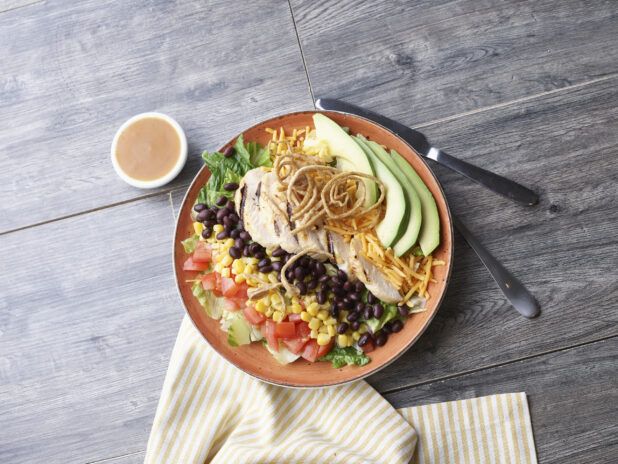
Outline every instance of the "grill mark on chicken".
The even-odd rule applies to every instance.
[[[241,189],[241,197],[239,211],[239,216],[242,220],[244,217],[244,212],[246,197],[246,191],[247,187],[245,183]]]

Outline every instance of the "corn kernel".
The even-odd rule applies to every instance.
[[[354,341],[358,341],[360,337],[360,333],[358,331],[354,331],[352,334],[352,337]]]
[[[328,335],[332,337],[335,336],[336,333],[334,325],[328,325],[327,328]]]
[[[324,310],[320,310],[317,315],[317,318],[323,321],[324,321],[329,318],[329,314],[328,311]]]
[[[330,317],[324,321],[324,324],[333,326],[337,324],[337,320],[334,318]]]
[[[230,238],[229,238],[225,240],[224,244],[227,249],[232,248],[230,247],[234,246],[234,239]]]
[[[266,249],[266,254],[268,257],[272,256],[272,251],[268,249]]]
[[[319,335],[317,330],[312,330],[311,329],[310,338],[315,339],[319,336],[317,335]]]
[[[268,273],[268,280],[272,283],[277,283],[278,281],[276,274],[277,273]]]
[[[221,272],[223,268],[220,263],[217,263],[214,267],[214,271],[220,273],[221,273]]]
[[[280,299],[278,298],[271,298],[271,304],[275,310],[283,311],[285,308]]]
[[[341,334],[337,336],[337,342],[340,347],[346,347],[347,345],[347,337],[345,334]]]
[[[222,269],[221,274],[222,277],[229,278],[231,277],[231,272],[229,268],[227,267],[226,267]]]
[[[319,327],[318,332],[318,333],[323,334],[329,333],[328,332],[327,326],[323,325]]]
[[[202,231],[204,230],[204,226],[203,223],[199,222],[194,222],[193,225],[195,233],[196,234],[201,236]]]
[[[258,286],[258,282],[253,279],[247,279],[246,281],[248,285],[252,287],[256,287]]]
[[[226,267],[231,265],[233,261],[233,259],[229,254],[225,254],[221,260],[220,262],[222,266]]]
[[[236,261],[235,259],[232,265],[232,269],[236,274],[240,274],[243,273],[246,267],[245,263],[242,261],[237,259]]]
[[[248,264],[258,265],[256,264],[260,261],[256,258],[252,257],[248,258],[247,257]]]
[[[273,321],[277,322],[281,322],[284,318],[284,314],[282,312],[277,310],[278,311],[274,311],[272,317]]]
[[[307,322],[311,321],[312,320],[312,316],[306,311],[302,311],[300,314],[301,320]],[[298,306],[300,306],[299,304]]]
[[[316,316],[318,313],[319,309],[317,304],[315,305],[309,305],[307,308],[307,312],[313,316]]]
[[[270,308],[269,307],[265,313],[266,317],[271,318],[273,315],[273,310]]]
[[[315,330],[317,330],[322,324],[322,323],[319,319],[315,318],[312,318],[310,322],[308,324],[310,329]]]
[[[234,278],[236,284],[241,284],[245,282],[245,276],[242,274],[240,274],[236,276],[235,279]]]
[[[299,304],[300,302],[299,298],[297,296],[293,296],[291,300],[293,304]]]
[[[255,273],[256,267],[255,265],[250,263],[245,267],[245,271],[247,274],[251,274]]]
[[[303,311],[302,310],[302,306],[299,305],[301,304],[292,304],[290,307],[292,313],[297,314],[301,314],[301,320]],[[310,318],[312,316],[305,312]]]
[[[363,324],[358,330],[359,334],[363,335],[361,334],[367,333],[368,329],[366,325]]]
[[[326,345],[330,342],[330,338],[332,338],[327,334],[319,334],[317,338],[317,344],[321,346],[325,346]]]
[[[270,294],[268,294],[262,298],[261,301],[263,301],[266,306],[270,306],[272,300]]]
[[[218,233],[223,231],[223,225],[219,224],[217,224],[213,226],[213,232]]]
[[[261,312],[267,312],[265,311],[269,308],[268,307],[262,300],[260,300],[256,303],[255,307],[256,311]]]

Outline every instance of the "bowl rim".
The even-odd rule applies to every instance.
[[[112,165],[117,175],[128,184],[134,187],[142,189],[148,189],[160,187],[172,181],[180,172],[186,163],[188,155],[188,145],[185,132],[177,121],[173,118],[163,113],[155,112],[143,112],[135,115],[126,120],[117,130],[112,141],[110,152]],[[161,177],[147,181],[136,179],[124,172],[120,166],[116,156],[117,147],[120,136],[129,126],[135,122],[147,118],[154,118],[163,120],[172,126],[179,136],[180,142],[180,152],[179,157],[176,163],[170,171]]]
[[[435,309],[419,332],[395,355],[387,361],[377,367],[359,375],[355,375],[348,379],[319,385],[303,385],[295,383],[286,383],[274,381],[238,366],[219,351],[201,331],[191,315],[181,293],[175,259],[175,247],[178,239],[180,216],[188,199],[189,193],[200,175],[207,166],[203,165],[193,178],[185,193],[175,221],[172,248],[172,266],[174,273],[176,290],[184,308],[186,314],[189,318],[193,326],[211,348],[223,359],[232,366],[256,379],[275,386],[299,389],[311,389],[340,386],[369,377],[390,365],[398,359],[412,347],[425,332],[435,317],[444,300],[453,270],[454,254],[454,230],[452,216],[446,195],[438,178],[427,162],[407,141],[391,130],[368,118],[351,113],[342,111],[305,110],[280,114],[260,121],[237,134],[222,146],[233,145],[238,136],[262,124],[289,116],[320,113],[326,115],[335,113],[363,120],[388,132],[403,142],[418,158],[425,166],[435,181],[438,189],[444,201],[447,216],[446,221],[448,225],[451,251],[447,265],[448,269],[444,281],[444,286],[436,305]]]

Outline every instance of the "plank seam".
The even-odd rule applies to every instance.
[[[87,464],[94,464],[101,463],[107,461],[113,460],[124,457],[145,453],[145,450],[139,450],[137,451],[136,451],[120,455],[101,459],[93,461],[89,461],[85,463]]]
[[[588,345],[618,337],[618,333],[617,333],[600,338],[586,341],[564,347],[560,347],[553,349],[513,359],[510,360],[460,372],[415,383],[405,385],[384,390],[378,390],[380,394],[385,395],[402,391],[416,387],[430,384],[459,377],[484,371],[535,358]]]
[[[46,1],[44,0],[39,0],[27,4],[21,5],[15,7],[0,11],[0,14],[9,12],[17,10],[23,8],[31,6],[38,4],[44,3]]]
[[[297,26],[293,12],[293,9],[290,0],[288,0],[288,3],[293,24],[301,56],[302,61],[306,76],[309,89],[313,103],[315,109],[315,101],[316,101],[313,90],[311,84],[306,61],[302,48]]]

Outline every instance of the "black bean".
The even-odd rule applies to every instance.
[[[243,249],[243,256],[248,257],[250,257],[252,255],[249,244],[248,246],[247,244]]]
[[[330,280],[330,276],[326,275],[322,275],[318,278],[318,282],[325,284],[329,282]]]
[[[307,288],[304,282],[297,282],[296,285],[299,290],[301,295],[305,295],[307,292]]]
[[[350,328],[354,331],[355,331],[359,329],[361,324],[359,320],[357,320],[350,323]]]
[[[254,257],[258,259],[258,260],[262,259],[266,257],[266,252],[261,250],[255,253],[254,252]]]
[[[367,320],[371,319],[373,316],[373,308],[370,306],[365,306],[363,312],[364,319]]]
[[[400,316],[404,317],[408,316],[408,307],[405,305],[399,305],[397,308],[398,312]]]
[[[223,188],[227,191],[234,191],[238,189],[239,185],[240,184],[233,182],[228,183],[224,184]]]
[[[227,211],[226,209],[222,209],[218,211],[216,215],[216,219],[218,223],[223,224],[224,218],[228,217],[227,216]]]
[[[208,239],[212,234],[212,229],[207,227],[207,228],[204,229],[201,234],[203,238]]]
[[[280,247],[279,247],[272,252],[272,256],[275,257],[281,257],[285,255],[286,253],[286,251]]]
[[[294,274],[296,279],[300,281],[302,281],[305,277],[306,276],[305,269],[302,267],[296,267],[294,270]]]
[[[303,256],[300,260],[301,266],[306,268],[309,267],[310,259],[308,256]]]
[[[342,270],[338,270],[337,273],[337,277],[343,282],[345,282],[347,279],[347,274]]]
[[[359,318],[359,313],[354,312],[350,312],[347,316],[346,319],[351,322],[357,321]]]
[[[357,293],[361,293],[365,288],[365,286],[363,282],[359,280],[355,282],[355,290]]]
[[[383,315],[384,309],[383,305],[380,303],[376,303],[373,307],[373,314],[376,319],[378,319]]]
[[[207,212],[205,211],[201,211],[196,215],[196,219],[198,222],[202,222],[206,220],[207,218]]]
[[[234,242],[234,245],[241,250],[243,249],[245,245],[243,240],[239,238],[236,238]]]
[[[284,260],[286,263],[291,260],[294,255],[290,254],[286,254]]]
[[[271,264],[272,267],[274,271],[280,272],[283,266],[283,263],[280,261],[273,261]]]
[[[216,235],[216,239],[219,240],[223,240],[227,238],[228,238],[228,233],[224,230],[221,232],[220,232]]]
[[[216,214],[219,210],[219,208],[217,206],[213,205],[209,207],[209,210],[214,214]]]
[[[223,206],[228,202],[228,198],[227,197],[222,195],[216,201],[216,205],[219,206]]]
[[[353,291],[352,290],[354,286],[350,281],[346,281],[343,285],[344,290],[347,292]]]
[[[383,327],[382,328],[383,331],[388,334],[392,333],[392,325],[390,321],[386,323],[385,323]]]
[[[322,290],[318,292],[316,296],[317,302],[320,304],[324,304],[327,300],[327,292],[324,290]]]
[[[355,307],[355,311],[359,312],[360,313],[364,311],[365,305],[361,302],[360,301],[356,303]]]
[[[215,220],[216,218],[216,212],[212,211],[211,209],[206,209],[208,210],[205,210],[206,215],[206,219],[211,220]]]
[[[223,155],[225,158],[229,158],[234,155],[234,148],[231,146],[229,146],[224,150]]]
[[[228,251],[230,256],[235,259],[239,259],[242,255],[241,249],[235,246],[232,246]]]
[[[346,310],[348,309],[348,305],[343,301],[339,301],[338,303],[337,301],[337,308],[340,310]]]
[[[230,217],[231,221],[236,224],[239,222],[239,218],[238,214],[234,211],[233,211],[227,216]]]
[[[372,294],[374,293],[368,292],[367,297],[367,301],[369,304],[373,304],[377,303],[377,298]]]
[[[235,203],[231,200],[229,200],[226,204],[226,208],[231,212],[235,211]]]
[[[246,241],[251,240],[251,238],[250,234],[246,231],[242,230],[240,233],[240,238]]]
[[[286,278],[288,281],[292,281],[294,279],[294,275],[293,270],[292,270],[288,268],[285,273]]]
[[[266,273],[268,273],[272,271],[273,269],[272,265],[266,265],[268,266],[258,267],[259,272]]]
[[[271,260],[269,258],[265,258],[261,260],[257,263],[258,267],[263,267],[267,266],[271,264]]]
[[[315,267],[316,271],[319,276],[322,276],[326,274],[326,268],[324,264],[318,261]]]
[[[224,225],[224,230],[228,235],[228,237],[231,231],[231,227],[226,225]]]
[[[228,214],[227,216],[223,217],[223,221],[222,222],[226,227],[230,227],[231,228],[233,224],[232,220],[230,218]]]
[[[337,303],[333,302],[331,305],[331,308],[330,313],[333,318],[337,319],[339,315],[339,311]]]
[[[361,347],[365,346],[371,339],[371,335],[368,333],[366,333],[361,335],[358,341],[358,345]]]
[[[281,272],[277,272],[277,276],[276,277],[278,281],[281,281]]]
[[[340,287],[334,287],[333,290],[334,294],[338,296],[345,296],[345,291]]]
[[[215,227],[213,226],[217,224],[216,220],[210,219],[207,220],[203,222],[203,223],[205,227],[211,227],[209,228]]]
[[[249,244],[249,247],[252,254],[257,252],[260,251],[260,245],[256,242]]]
[[[343,299],[343,302],[349,307],[353,306],[352,305],[352,301],[347,294]]]
[[[392,323],[392,327],[391,328],[392,332],[396,333],[402,330],[404,326],[404,324],[401,320],[397,320]]]
[[[317,288],[318,284],[318,283],[316,279],[314,279],[307,282],[307,289],[309,290],[313,290]]]
[[[347,331],[348,327],[348,324],[344,322],[340,322],[337,327],[337,331],[339,334],[343,334]]]
[[[241,231],[244,230],[244,222],[241,220],[239,220],[237,226]]]
[[[361,295],[360,294],[355,292],[350,292],[348,296],[351,300],[356,301],[360,301],[361,297]]]
[[[208,208],[206,204],[200,203],[196,203],[193,208],[195,212],[199,213],[200,212]]]
[[[376,334],[375,341],[376,345],[381,346],[383,346],[387,341],[387,336],[385,333],[381,332],[380,332]]]

